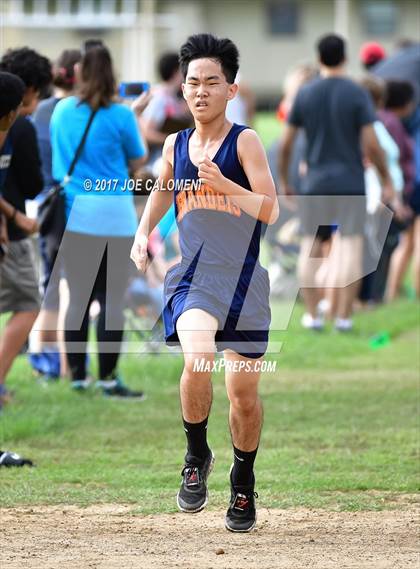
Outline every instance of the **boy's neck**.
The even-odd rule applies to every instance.
[[[216,117],[213,121],[206,123],[202,123],[199,121],[195,121],[196,135],[198,140],[203,146],[207,144],[220,139],[228,128],[230,128],[231,124],[226,117],[224,113],[218,117]]]

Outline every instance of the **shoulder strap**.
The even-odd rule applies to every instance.
[[[94,117],[97,111],[97,109],[91,111],[91,113],[87,124],[83,134],[80,142],[76,150],[74,157],[70,166],[67,174],[65,177],[64,183],[70,179],[75,167],[77,162],[79,159],[85,143],[86,139]]]

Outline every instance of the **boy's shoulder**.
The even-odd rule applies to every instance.
[[[256,147],[260,147],[262,144],[261,140],[257,132],[251,128],[245,127],[238,133],[237,138],[237,148],[239,153],[243,155],[244,151],[248,153],[253,151]]]

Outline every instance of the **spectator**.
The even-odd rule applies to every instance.
[[[390,258],[398,242],[398,236],[400,229],[400,220],[393,219],[387,234],[376,271],[365,276],[363,280],[360,298],[363,302],[373,302],[377,303],[383,301],[389,268]],[[381,232],[382,221],[386,216],[380,202],[381,191],[380,184],[375,169],[368,165],[365,171],[366,194],[367,198],[368,226],[367,237],[368,241],[365,250],[365,258],[369,257],[371,249],[375,250],[375,245],[378,241],[377,239]],[[402,194],[404,183],[403,174],[400,165],[400,149],[382,122],[378,118],[374,123],[376,135],[385,155],[389,172],[398,197],[394,206],[397,214],[401,219],[403,215],[402,206]],[[362,80],[361,84],[370,95],[376,111],[380,112],[384,105],[386,96],[386,84],[382,79],[369,75]]]
[[[181,95],[182,76],[179,67],[178,54],[170,52],[161,56],[158,63],[158,71],[162,82],[153,91],[153,97],[142,117],[142,123],[144,135],[150,148],[150,158],[149,162],[152,164],[161,157],[162,150],[164,141],[168,135],[181,129],[191,126],[192,118],[185,101]]]
[[[5,72],[0,72],[0,182],[0,242],[3,246],[4,252],[8,242],[6,219],[13,219],[14,223],[24,231],[28,233],[32,233],[37,229],[37,225],[33,219],[29,219],[26,215],[19,211],[2,197],[2,190],[10,164],[12,155],[11,141],[8,137],[9,130],[15,121],[18,115],[22,104],[22,100],[25,89],[24,83],[15,75]]]
[[[21,79],[14,75],[4,72],[0,72],[0,195],[10,162],[12,149],[10,144],[5,144],[8,131],[17,117],[23,98],[25,90],[25,86]],[[26,465],[33,466],[32,460],[24,458],[13,452],[5,451],[0,450],[0,467],[21,467]],[[0,378],[0,413],[3,406],[9,399],[9,395],[6,389],[4,382],[5,377]],[[0,231],[0,246],[8,242],[5,220],[4,219]],[[0,291],[2,284],[0,277]]]
[[[39,371],[43,369],[46,379],[51,378],[59,369],[62,376],[66,374],[66,362],[64,353],[60,355],[56,345],[58,340],[57,336],[59,304],[59,278],[50,280],[55,259],[50,258],[45,237],[40,237],[39,241],[42,264],[42,285],[44,296],[41,310],[37,320],[37,327],[39,331],[36,353],[31,353],[30,360],[34,368]],[[52,174],[52,162],[50,136],[50,120],[55,107],[59,101],[71,95],[75,87],[75,66],[81,59],[81,52],[77,50],[64,50],[53,66],[53,80],[54,90],[52,96],[40,102],[34,114],[33,120],[37,134],[39,148],[41,157],[44,186],[41,196],[45,196],[55,183]]]
[[[111,56],[107,48],[98,46],[90,49],[85,53],[81,62],[77,95],[65,98],[56,105],[51,120],[51,141],[53,153],[53,177],[61,182],[65,178],[92,112],[96,111],[84,146],[71,178],[64,187],[67,224],[62,244],[63,261],[70,297],[65,322],[65,342],[73,388],[84,392],[89,385],[86,370],[86,346],[88,337],[89,307],[93,300],[98,300],[101,307],[96,327],[99,359],[99,385],[107,396],[143,399],[143,393],[131,390],[123,384],[117,369],[123,335],[124,319],[123,315],[124,299],[128,278],[130,246],[136,229],[137,219],[132,194],[123,191],[130,172],[134,174],[145,160],[147,152],[139,134],[139,128],[133,110],[115,102],[116,85]],[[105,184],[109,191],[87,193],[84,189],[86,179],[93,184]],[[143,112],[141,101],[137,100],[134,105],[137,113]]]
[[[387,95],[385,103],[385,109],[378,113],[380,118],[398,145],[400,153],[400,164],[403,172],[404,182],[403,194],[405,203],[411,206],[411,222],[406,230],[401,233],[399,245],[392,256],[387,295],[390,300],[395,299],[399,293],[403,278],[411,258],[414,252],[414,268],[416,292],[420,295],[420,248],[418,244],[420,233],[419,211],[415,206],[413,200],[415,176],[414,149],[413,141],[403,124],[402,120],[407,118],[413,113],[415,106],[415,93],[412,84],[407,81],[387,81]]]
[[[372,68],[378,63],[386,58],[386,54],[385,50],[382,45],[377,42],[366,42],[361,47],[359,56],[361,62],[365,69],[369,71]]]
[[[306,157],[307,172],[302,185],[303,196],[300,200],[301,227],[303,235],[298,270],[306,309],[305,322],[306,327],[320,328],[322,324],[317,319],[317,306],[320,299],[315,283],[310,257],[321,259],[322,241],[315,236],[319,225],[324,225],[328,215],[327,225],[339,225],[335,243],[339,265],[329,274],[330,286],[338,289],[335,326],[338,331],[349,331],[352,327],[351,314],[361,272],[363,236],[365,216],[365,199],[364,174],[361,151],[361,141],[366,153],[378,170],[386,199],[393,199],[393,189],[382,151],[378,143],[373,124],[376,118],[372,105],[365,91],[345,76],[345,44],[343,39],[335,35],[327,35],[318,42],[320,77],[301,88],[294,102],[285,132],[281,153],[281,182],[287,195],[292,195],[295,190],[288,185],[288,178],[291,150],[299,128],[304,128],[307,141]],[[358,200],[348,200],[346,196],[359,196]],[[313,325],[307,325],[310,318]]]
[[[3,190],[4,198],[14,206],[16,210],[25,213],[25,200],[34,198],[42,190],[43,182],[35,129],[25,115],[32,112],[36,107],[40,91],[48,86],[51,80],[51,67],[48,60],[33,50],[25,47],[7,51],[0,61],[0,70],[15,74],[23,81],[25,88],[22,104],[19,114],[9,132],[8,139],[12,149],[12,155]],[[0,383],[4,384],[8,371],[25,342],[38,314],[39,306],[38,280],[36,273],[32,243],[25,233],[9,219],[7,227],[9,239],[9,250],[5,260],[0,266],[0,313],[12,313],[4,329],[0,343]]]

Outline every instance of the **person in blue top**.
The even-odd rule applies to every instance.
[[[55,260],[49,253],[48,238],[40,235],[38,241],[41,260],[41,284],[43,292],[42,306],[37,321],[37,328],[39,332],[37,345],[39,351],[29,354],[29,360],[34,370],[39,373],[41,378],[48,381],[60,375],[64,377],[67,373],[67,363],[64,350],[58,350],[58,321],[60,297],[59,293],[60,275],[56,270],[57,278],[53,280],[50,279]],[[33,123],[36,131],[44,182],[43,191],[36,198],[39,204],[45,199],[47,194],[55,184],[52,174],[52,155],[50,137],[50,125],[51,117],[56,105],[60,100],[73,94],[75,89],[75,65],[80,62],[82,56],[80,50],[66,49],[59,56],[53,66],[52,72],[53,94],[39,103],[33,115]]]
[[[130,254],[139,271],[146,269],[148,236],[174,201],[182,260],[168,271],[165,280],[165,307],[163,316],[167,343],[180,342],[185,360],[180,387],[183,421],[187,439],[187,450],[177,502],[181,511],[192,513],[202,510],[208,502],[207,479],[215,460],[207,442],[207,423],[212,401],[211,375],[217,349],[223,351],[227,391],[230,402],[230,421],[234,458],[230,477],[231,499],[225,520],[226,529],[244,533],[252,530],[256,524],[254,463],[259,443],[262,420],[262,406],[258,394],[261,358],[266,351],[270,319],[268,274],[258,262],[259,244],[263,224],[274,223],[279,215],[275,189],[263,147],[256,133],[247,127],[230,123],[226,118],[226,103],[235,96],[238,86],[234,83],[238,68],[238,49],[229,39],[219,39],[206,33],[190,37],[180,50],[180,64],[184,79],[183,93],[194,119],[195,127],[169,136],[164,145],[159,187],[149,198]]]
[[[132,193],[123,191],[128,179],[137,172],[146,159],[147,150],[141,138],[135,112],[140,114],[144,108],[136,101],[135,111],[115,101],[116,85],[110,53],[106,47],[98,46],[86,51],[78,69],[78,85],[77,96],[70,96],[57,103],[51,118],[52,173],[54,179],[63,182],[67,223],[61,247],[70,300],[65,322],[65,342],[73,389],[84,391],[89,385],[86,370],[86,347],[88,332],[90,303],[95,299],[99,301],[100,311],[97,321],[97,335],[99,358],[99,385],[107,396],[143,399],[143,393],[126,388],[119,376],[117,367],[123,334],[123,301],[128,279],[129,255],[130,245],[137,226],[137,220]],[[70,180],[66,176],[93,110],[96,111],[82,151]]]

